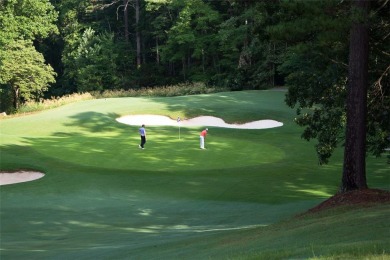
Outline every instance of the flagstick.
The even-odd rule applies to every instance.
[[[180,139],[180,120],[181,122],[180,117],[178,117],[177,120],[179,127],[179,141]]]

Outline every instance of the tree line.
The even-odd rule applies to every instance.
[[[259,89],[283,83],[283,77],[276,71],[279,56],[286,47],[286,42],[271,40],[266,28],[274,24],[281,4],[277,1],[273,3],[247,0],[59,0],[2,0],[0,8],[0,22],[4,31],[0,34],[1,58],[2,62],[0,83],[2,88],[2,95],[14,102],[6,104],[4,97],[2,110],[17,109],[19,102],[46,96],[57,96],[77,92],[98,91],[170,85],[182,82],[203,82],[207,84],[227,87],[235,90],[246,89]],[[18,74],[13,66],[20,67]],[[34,82],[42,78],[40,84]],[[33,81],[30,76],[35,73]]]
[[[286,103],[297,111],[296,123],[304,127],[303,138],[308,139],[318,139],[316,149],[320,163],[326,163],[336,147],[346,140],[347,110],[363,110],[363,114],[350,114],[349,119],[363,117],[365,129],[363,145],[376,155],[380,155],[389,144],[390,126],[390,63],[390,4],[388,0],[364,1],[320,0],[316,1],[248,0],[0,0],[0,79],[1,111],[16,111],[21,102],[47,97],[82,92],[164,86],[185,82],[202,82],[208,85],[228,87],[232,90],[253,89],[264,89],[277,85],[287,86]],[[359,90],[357,94],[351,94],[350,89]],[[350,129],[348,134],[353,134],[356,129]],[[358,38],[363,34],[367,37]]]

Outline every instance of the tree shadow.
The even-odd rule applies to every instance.
[[[109,113],[105,114],[97,112],[89,111],[87,112],[79,113],[72,116],[70,118],[72,121],[64,124],[65,127],[77,127],[92,133],[105,132],[116,130],[122,126],[118,124],[112,124],[120,115],[116,113]],[[54,134],[59,136],[69,134],[61,132]]]
[[[291,137],[290,132],[281,134],[280,130],[250,130],[244,137],[241,130],[214,129],[206,143],[212,146],[206,151],[199,150],[199,128],[182,128],[182,139],[178,139],[176,127],[151,127],[146,150],[138,149],[138,128],[121,124],[115,120],[119,115],[115,113],[83,112],[71,116],[62,130],[49,136],[23,137],[24,145],[1,145],[0,165],[2,169],[28,168],[45,172],[47,176],[34,182],[5,186],[0,189],[1,199],[1,234],[2,246],[1,255],[10,258],[53,258],[59,255],[64,257],[93,256],[101,257],[101,253],[123,256],[131,250],[151,249],[167,240],[180,244],[182,240],[228,231],[270,224],[312,207],[323,200],[337,188],[339,165],[321,169],[315,165],[315,158],[308,156],[312,146],[296,145],[300,137]],[[156,102],[162,102],[175,111],[182,111],[189,116],[197,116],[199,111],[235,122],[240,112],[246,114],[245,118],[261,119],[260,115],[269,113],[261,107],[250,114],[250,107],[255,106],[254,101],[241,101],[241,97],[249,97],[249,92],[237,99],[225,94],[194,98],[180,97],[173,99],[152,99]],[[247,102],[248,106],[237,112],[235,106],[224,109],[226,102],[236,104]],[[275,121],[290,117],[281,109],[276,111]],[[387,172],[378,171],[377,182],[382,184]],[[272,148],[277,147],[273,162],[268,157]],[[277,105],[271,100],[267,106]],[[247,166],[248,161],[258,163]],[[239,163],[241,167],[230,167]],[[261,148],[254,150],[255,145]]]
[[[289,149],[289,154],[283,156],[284,163],[280,161],[232,168],[202,168],[193,161],[200,161],[202,165],[221,159],[221,165],[243,161],[250,156],[244,148],[232,157],[223,157],[223,153],[234,153],[232,142],[243,142],[240,130],[215,129],[214,145],[219,148],[213,152],[222,157],[209,156],[214,150],[200,151],[198,147],[198,129],[182,129],[189,139],[178,139],[176,127],[149,128],[158,139],[149,141],[150,149],[143,150],[137,149],[138,138],[137,127],[122,125],[114,120],[118,116],[113,113],[108,114],[89,112],[75,115],[63,126],[65,130],[46,137],[24,137],[24,145],[2,145],[1,167],[10,169],[20,167],[40,170],[47,173],[45,177],[34,182],[5,186],[0,189],[1,203],[2,256],[10,258],[32,256],[39,258],[48,258],[58,256],[69,256],[112,254],[153,247],[167,241],[178,244],[181,240],[205,237],[212,234],[268,225],[314,206],[332,192],[332,176],[315,175],[317,168],[309,169],[306,162],[296,161],[300,156],[293,146],[284,145],[283,149]],[[252,130],[247,141],[267,140],[272,132]],[[143,170],[135,165],[150,162],[150,170]],[[218,136],[227,136],[222,142],[217,141]],[[178,167],[168,168],[173,161]],[[188,157],[182,153],[187,150],[191,152]],[[264,156],[271,151],[265,149]],[[161,150],[153,150],[154,145]],[[258,135],[260,139],[251,140]],[[135,136],[128,137],[133,131]]]

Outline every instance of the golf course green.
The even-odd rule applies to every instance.
[[[318,165],[313,143],[301,139],[302,129],[294,123],[295,112],[284,103],[285,91],[266,90],[258,91],[224,92],[215,94],[157,98],[116,98],[89,100],[70,104],[46,111],[0,120],[0,171],[33,170],[45,173],[44,177],[34,181],[0,186],[0,259],[254,259],[390,259],[390,204],[383,204],[359,208],[338,208],[319,213],[296,217],[335,194],[340,183],[342,168],[342,148],[336,150],[327,166]],[[215,116],[229,123],[242,123],[268,119],[282,122],[284,126],[266,129],[236,129],[209,127],[205,150],[199,149],[199,133],[205,126],[180,128],[173,126],[146,126],[147,140],[144,150],[138,148],[139,141],[138,126],[129,126],[115,121],[122,115],[162,115],[177,118],[193,118],[199,116]],[[386,159],[367,156],[367,179],[370,188],[390,190],[390,171]]]

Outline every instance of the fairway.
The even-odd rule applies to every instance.
[[[0,223],[1,232],[0,259],[194,259],[255,257],[258,249],[277,252],[281,242],[278,228],[272,225],[284,222],[318,204],[336,193],[341,178],[342,164],[342,150],[336,150],[329,165],[318,166],[313,143],[300,138],[302,129],[294,124],[295,112],[284,104],[284,91],[261,91],[224,92],[215,94],[162,98],[116,98],[82,101],[42,112],[0,120],[1,171],[24,169],[42,171],[46,176],[35,181],[1,186]],[[150,114],[184,118],[193,118],[199,116],[215,116],[229,123],[244,123],[260,120],[275,120],[284,124],[280,127],[265,129],[236,129],[202,126],[181,127],[180,134],[177,126],[146,126],[148,136],[145,150],[139,149],[138,126],[120,124],[116,119],[123,115]],[[389,171],[385,159],[367,157],[368,185],[373,188],[389,189]],[[320,248],[322,242],[303,239],[296,230],[288,234],[295,237],[288,242],[289,247],[296,243],[300,249],[286,258],[304,258],[313,257],[310,245]],[[379,235],[378,252],[390,245],[385,226],[377,225],[369,228]],[[199,149],[199,133],[205,127],[209,128],[205,150]],[[390,213],[388,208],[381,208],[378,215],[384,219]],[[249,237],[257,237],[259,244]],[[271,246],[263,249],[268,242]]]

